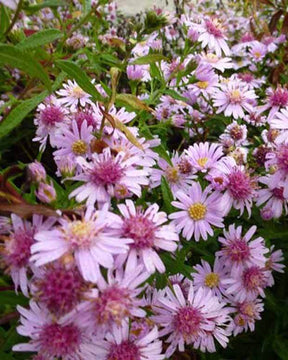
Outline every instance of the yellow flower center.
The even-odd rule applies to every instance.
[[[205,216],[207,211],[207,207],[201,203],[199,202],[192,204],[188,209],[189,216],[194,220],[197,221],[203,219]]]
[[[201,89],[206,89],[208,87],[209,83],[206,81],[200,81],[196,83],[196,87],[197,86]]]
[[[85,94],[85,93],[79,86],[75,86],[71,91],[71,95],[74,97],[78,98],[78,99],[82,98]]]
[[[236,90],[232,90],[230,93],[230,99],[231,103],[235,103],[234,104],[241,102],[242,96],[241,98],[241,93],[237,88]]]
[[[260,58],[261,57],[261,53],[257,51],[256,52],[255,50],[254,55],[256,58]]]
[[[216,287],[214,286],[218,286],[219,282],[219,275],[217,273],[213,273],[213,272],[211,273],[206,275],[204,283],[205,283],[205,285],[211,288]]]
[[[82,155],[86,153],[88,148],[87,144],[82,140],[76,140],[72,145],[72,150],[74,154],[78,155]]]
[[[207,61],[211,63],[215,63],[217,62],[219,58],[217,57],[218,56],[212,53],[208,53],[206,56]]]
[[[237,319],[237,324],[240,326],[244,326],[245,325],[245,321],[243,317],[239,316]]]
[[[179,177],[179,172],[177,167],[168,167],[165,172],[166,173],[166,177],[168,181],[172,183],[176,183],[178,181]]]
[[[73,236],[82,237],[84,237],[90,234],[91,230],[91,225],[93,225],[89,222],[78,220],[76,220],[70,224],[70,230]]]
[[[248,303],[247,305],[246,303],[244,307],[241,307],[242,314],[243,312],[244,314],[250,316],[248,317],[253,317],[254,315],[254,309],[253,305]]]
[[[208,160],[208,158],[206,157],[202,157],[204,158],[199,158],[197,161],[198,165],[202,167],[204,167],[206,164]]]
[[[85,248],[91,246],[91,242],[95,237],[100,229],[95,229],[95,224],[91,221],[87,221],[83,220],[75,220],[70,223],[65,231],[64,235],[66,240],[70,242],[73,248],[80,248],[78,247]]]

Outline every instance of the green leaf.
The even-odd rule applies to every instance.
[[[91,7],[91,0],[83,0],[83,4],[84,14],[86,14],[90,11]]]
[[[52,0],[48,1],[45,1],[41,3],[35,5],[31,5],[25,8],[24,9],[30,13],[33,13],[38,11],[44,8],[55,8],[60,7],[65,5],[65,2],[60,0]]]
[[[165,177],[162,176],[161,181],[161,189],[164,203],[166,212],[170,214],[171,213],[174,211],[173,207],[171,203],[173,200],[173,196],[171,190],[167,181]]]
[[[37,95],[30,99],[26,100],[21,103],[11,111],[8,115],[0,124],[0,138],[9,134],[14,128],[20,124],[25,117],[27,115],[41,102],[49,95],[49,91],[45,91],[38,95]],[[65,73],[61,73],[57,78],[55,82],[52,87],[52,91],[55,91],[62,83],[65,77]]]
[[[51,86],[50,80],[47,74],[42,67],[34,58],[15,47],[10,45],[0,45],[0,64],[4,65],[8,65],[14,68],[17,68],[27,73],[34,78],[39,78],[45,85],[50,92]]]
[[[19,304],[20,305],[27,305],[29,301],[29,299],[28,299],[21,294],[17,295],[14,291],[6,290],[8,291],[1,291],[0,301],[0,305],[9,305],[14,307]]]
[[[122,102],[130,106],[134,109],[139,110],[145,110],[151,112],[152,110],[147,104],[140,100],[137,96],[130,94],[120,94],[116,95],[116,101]]]
[[[18,44],[17,43],[17,48],[23,50],[30,50],[35,48],[39,46],[46,45],[44,44],[50,43],[63,36],[63,35],[60,30],[54,29],[48,29],[36,33],[26,38]]]
[[[0,35],[4,34],[9,25],[9,16],[7,12],[7,8],[2,5],[1,3],[0,8]]]
[[[163,55],[159,54],[148,54],[148,55],[138,58],[131,63],[136,65],[150,64],[164,60],[165,61],[169,61],[169,59]]]
[[[100,101],[104,101],[101,95],[97,90],[86,73],[76,64],[70,61],[63,60],[59,60],[55,62],[57,63],[56,64],[61,70],[65,71],[70,78],[75,80],[80,87],[86,92],[92,96],[94,100]]]

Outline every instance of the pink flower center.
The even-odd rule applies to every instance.
[[[205,21],[205,25],[207,30],[209,34],[213,35],[217,38],[223,38],[222,26],[221,25],[218,20],[214,19],[213,21],[207,20]]]
[[[278,150],[276,153],[277,159],[277,164],[280,170],[285,171],[285,173],[288,173],[288,146],[286,145],[282,145]]]
[[[96,316],[97,322],[100,324],[114,323],[115,321],[119,326],[121,323],[124,318],[129,316],[132,305],[131,294],[129,289],[124,288],[120,288],[115,285],[106,289],[101,293],[99,297],[95,299],[94,308]]]
[[[139,360],[141,359],[141,355],[138,347],[132,342],[128,340],[118,344],[113,344],[110,349],[110,351],[108,355],[107,360]]]
[[[52,105],[51,106],[47,106],[46,108],[42,110],[40,114],[40,118],[43,123],[48,126],[50,125],[52,126],[63,121],[64,119],[64,115],[60,108]]]
[[[265,285],[265,280],[263,271],[258,267],[257,266],[253,266],[243,271],[242,278],[242,279],[244,287],[248,290],[257,290],[258,287],[264,287]]]
[[[239,78],[243,81],[247,83],[250,83],[255,79],[253,75],[249,73],[240,73],[239,75],[238,73],[238,78]]]
[[[58,324],[51,324],[45,326],[41,331],[39,335],[39,340],[41,349],[47,356],[59,358],[64,356],[73,355],[78,350],[81,340],[81,334],[79,328],[73,325],[62,326]]]
[[[228,187],[231,194],[234,199],[239,200],[246,200],[250,196],[252,191],[251,180],[248,174],[245,173],[239,170],[235,170],[228,175],[229,182]]]
[[[197,336],[198,333],[200,329],[200,325],[202,321],[203,318],[199,310],[190,306],[185,306],[187,307],[180,308],[178,312],[174,317],[174,328],[186,339],[190,338],[192,336]]]
[[[82,290],[84,284],[82,278],[76,268],[68,269],[62,266],[55,266],[48,269],[43,278],[38,283],[39,294],[40,292],[39,298],[47,307],[50,311],[56,314],[63,314],[68,312],[80,301]]]
[[[192,170],[192,166],[188,160],[184,158],[181,158],[179,162],[178,163],[178,167],[181,174],[189,174]]]
[[[225,247],[225,251],[226,253],[233,262],[240,262],[248,259],[250,254],[250,250],[248,245],[246,241],[242,239],[236,239],[229,243],[229,245]]]
[[[283,191],[284,193],[284,188],[282,187],[278,188],[275,188],[272,190],[273,196],[277,198],[277,199],[284,200]]]
[[[9,266],[14,266],[20,268],[27,265],[29,261],[30,255],[31,257],[31,252],[30,248],[34,241],[33,238],[33,231],[26,229],[19,229],[12,235],[6,243],[6,249],[7,255],[5,258]]]
[[[110,185],[114,185],[122,178],[123,174],[123,170],[118,163],[116,163],[113,159],[109,159],[102,162],[95,165],[94,169],[91,170],[90,177],[92,182],[97,185],[103,185],[105,186]]]
[[[238,125],[235,125],[230,131],[230,137],[231,135],[232,139],[237,140],[241,140],[243,137],[243,132],[242,128]]]
[[[269,101],[272,107],[273,106],[283,106],[283,107],[288,105],[288,91],[285,89],[277,88],[271,96],[270,95]]]
[[[124,219],[124,221],[122,229],[124,237],[131,238],[135,241],[130,246],[137,249],[141,249],[150,248],[154,245],[155,235],[155,226],[153,222],[142,214],[137,214],[136,216],[132,216],[129,218]]]

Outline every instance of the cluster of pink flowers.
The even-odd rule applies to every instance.
[[[285,39],[275,34],[258,41],[249,33],[237,39],[232,36],[235,28],[241,32],[248,20],[234,14],[230,24],[219,11],[213,16],[201,14],[205,7],[200,5],[197,12],[195,7],[180,18],[167,16],[168,24],[139,41],[136,34],[130,39],[131,53],[126,65],[125,80],[138,97],[140,103],[154,107],[148,120],[139,120],[138,114],[112,104],[106,107],[83,90],[75,80],[67,80],[60,89],[45,99],[37,108],[34,120],[36,134],[33,141],[39,144],[40,155],[50,151],[54,159],[55,177],[39,160],[27,165],[28,177],[37,202],[51,205],[55,210],[55,216],[32,215],[32,219],[23,219],[15,214],[0,218],[0,235],[3,240],[2,261],[14,284],[30,301],[29,309],[18,305],[20,324],[17,329],[19,334],[30,338],[29,342],[13,346],[14,351],[36,352],[34,360],[93,360],[162,360],[170,358],[176,351],[184,352],[187,345],[204,352],[216,352],[216,343],[225,348],[231,336],[254,329],[264,307],[265,289],[274,285],[273,271],[284,272],[283,253],[257,234],[257,226],[253,224],[253,211],[259,213],[263,220],[277,219],[288,214],[288,89],[284,86],[264,88],[267,79],[259,76],[259,68]],[[194,246],[213,239],[218,248],[212,263],[200,258],[196,262],[186,253],[183,262],[190,267],[189,275],[173,272],[169,263],[178,260],[178,254],[193,242]],[[117,34],[117,6],[111,2],[104,10],[112,26],[100,39],[105,45],[114,39],[123,41]],[[171,61],[161,59],[155,63],[135,64],[135,60],[161,50],[165,38],[171,57]],[[166,131],[165,135],[181,133],[181,139],[171,152],[160,131],[146,139],[143,134],[154,127]],[[77,51],[92,40],[79,30],[66,41],[67,46]],[[155,67],[166,90],[157,97],[153,92]],[[107,100],[110,95],[106,88],[93,80],[91,84]],[[219,128],[219,137],[209,137],[209,126]],[[157,289],[157,277],[165,275],[165,286]],[[187,43],[194,50],[179,56],[176,50],[187,48]],[[67,208],[62,208],[59,199],[64,193]],[[254,133],[260,130],[260,136],[256,147]],[[166,189],[165,198],[160,194]]]

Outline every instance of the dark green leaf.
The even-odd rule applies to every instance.
[[[134,64],[141,65],[146,64],[150,64],[164,60],[165,61],[169,61],[169,59],[163,55],[159,54],[148,54],[148,55],[138,58],[131,63]]]
[[[37,12],[38,11],[44,8],[55,8],[60,7],[65,5],[65,2],[60,0],[49,0],[35,5],[31,5],[24,9],[31,13]]]
[[[1,3],[0,8],[0,35],[4,34],[9,25],[9,16],[7,12],[7,8],[2,5]]]
[[[23,50],[30,50],[39,46],[46,45],[44,44],[50,43],[63,36],[63,35],[60,30],[54,29],[48,29],[36,33],[26,38],[18,44],[17,43],[17,48]]]
[[[166,212],[170,213],[169,214],[173,212],[173,207],[171,203],[173,200],[173,196],[170,188],[168,183],[166,179],[162,176],[161,181],[161,188],[164,204]]]
[[[17,295],[14,291],[6,290],[8,291],[1,291],[0,294],[0,305],[9,305],[14,307],[19,304],[20,305],[27,305],[29,301],[29,299],[28,299],[21,294]]]
[[[51,85],[50,80],[47,74],[42,67],[34,58],[15,47],[10,45],[0,45],[0,64],[4,65],[8,65],[13,68],[17,68],[27,73],[34,78],[39,78],[45,85],[51,91]]]

